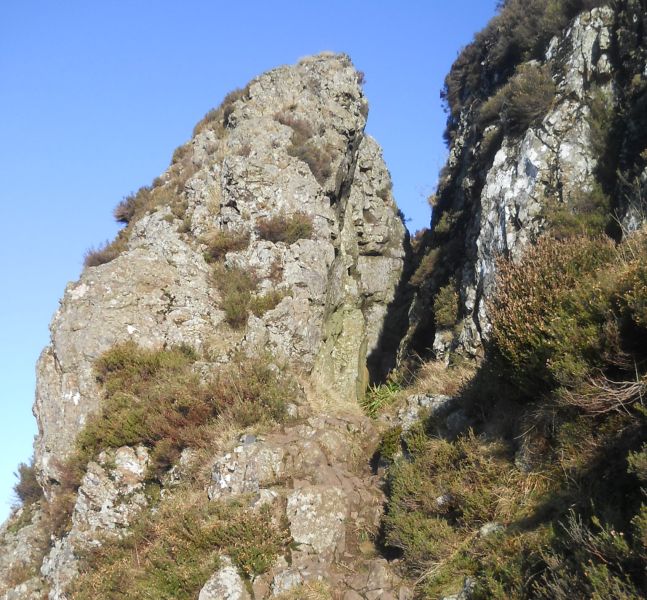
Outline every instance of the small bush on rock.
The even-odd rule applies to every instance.
[[[609,198],[598,184],[589,191],[575,191],[572,196],[562,203],[547,203],[546,210],[546,218],[550,234],[555,238],[563,240],[573,237],[585,235],[592,236],[602,235],[609,224],[611,211],[611,203]]]
[[[219,556],[229,556],[243,577],[250,579],[267,571],[279,555],[286,552],[291,540],[285,528],[275,522],[268,506],[255,511],[245,507],[242,503],[207,502],[201,494],[182,492],[162,501],[155,513],[145,514],[134,523],[130,535],[119,539],[106,539],[99,547],[87,551],[82,558],[80,575],[74,582],[73,597],[79,600],[92,600],[96,598],[113,598],[115,590],[119,590],[119,596],[135,600],[145,600],[153,597],[163,600],[194,600],[206,582],[221,565]]]
[[[225,255],[229,252],[241,251],[248,247],[250,238],[248,233],[225,230],[218,230],[207,235],[204,240],[207,246],[207,250],[204,255],[207,262],[213,262],[224,259]]]
[[[459,298],[455,282],[451,280],[448,284],[440,288],[434,300],[434,319],[437,328],[452,328],[456,323],[458,318],[459,304]]]
[[[318,145],[313,127],[306,121],[298,118],[286,111],[274,115],[278,122],[291,128],[293,132],[291,142],[287,149],[288,155],[298,158],[307,164],[318,183],[323,186],[332,173],[332,164],[334,157],[334,149],[329,145]]]
[[[77,486],[86,463],[103,449],[142,444],[152,449],[152,474],[156,475],[164,471],[175,462],[184,448],[207,444],[211,436],[206,425],[222,414],[243,427],[263,421],[280,420],[285,416],[285,404],[297,396],[297,388],[289,376],[280,373],[265,356],[252,359],[241,357],[221,369],[208,381],[202,381],[193,367],[197,357],[190,347],[176,347],[164,350],[147,350],[129,342],[114,347],[102,355],[96,363],[97,380],[102,385],[106,395],[100,413],[92,417],[77,438],[77,451],[64,466]]]
[[[14,475],[19,479],[13,488],[16,496],[22,505],[26,506],[34,503],[40,500],[43,496],[43,491],[37,479],[33,458],[27,463],[23,463],[19,464],[17,471]]]
[[[480,107],[479,120],[482,128],[499,119],[503,122],[506,132],[516,136],[522,134],[531,126],[538,125],[547,113],[553,101],[556,89],[548,67],[530,63],[519,67],[507,84],[502,87]]]
[[[232,327],[236,329],[242,328],[247,322],[250,305],[252,301],[252,293],[256,289],[258,281],[256,275],[238,267],[227,268],[221,264],[216,264],[212,275],[214,283],[221,294],[221,301],[220,306],[224,310],[226,322]]]
[[[274,243],[281,242],[292,244],[301,239],[311,239],[313,232],[313,224],[311,216],[297,211],[296,213],[289,215],[283,213],[272,217],[257,220],[256,231],[260,238]]]
[[[111,243],[107,241],[102,245],[97,248],[90,248],[86,253],[84,257],[84,267],[92,267],[99,266],[110,262],[115,259],[126,249],[127,240],[127,236],[122,229]]]
[[[273,310],[283,299],[290,294],[284,290],[273,290],[263,294],[253,296],[250,301],[249,308],[254,315],[258,317],[262,316],[267,312]]]

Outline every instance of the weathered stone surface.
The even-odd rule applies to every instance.
[[[455,399],[449,396],[443,395],[436,395],[416,394],[407,397],[405,405],[398,411],[397,416],[398,423],[402,426],[403,431],[408,431],[420,417],[423,413],[438,418],[445,416],[455,407]]]
[[[42,526],[43,516],[40,506],[20,508],[0,527],[0,594],[7,594],[1,598],[9,600],[21,598],[42,597],[35,594],[42,586],[42,582],[32,576],[38,572],[39,566],[46,548],[47,541]],[[27,579],[16,586],[16,580]]]
[[[206,123],[162,177],[158,195],[167,199],[131,225],[125,251],[109,263],[86,269],[78,282],[69,285],[51,325],[51,342],[39,359],[35,410],[40,432],[36,445],[36,460],[45,488],[58,477],[56,463],[67,456],[76,434],[101,402],[91,365],[103,352],[116,343],[131,340],[149,348],[184,342],[223,361],[240,346],[255,354],[261,347],[285,357],[308,373],[314,369],[313,381],[322,396],[344,402],[356,402],[367,380],[365,367],[368,354],[382,342],[389,303],[393,300],[405,260],[407,235],[391,194],[390,178],[377,143],[363,134],[367,105],[353,65],[345,55],[323,54],[269,72],[255,79],[231,106],[225,123]],[[257,294],[273,291],[287,293],[277,307],[260,316],[250,316],[244,332],[233,331],[223,320],[219,294],[210,279],[211,267],[203,260],[204,236],[221,230],[250,234],[248,248],[226,253],[226,268],[240,267],[258,278]],[[290,243],[261,240],[256,228],[262,220],[301,213],[312,219],[313,236]],[[173,190],[183,180],[179,194]]]
[[[493,159],[485,159],[479,152],[487,137],[496,137],[496,125],[474,136],[477,114],[467,109],[463,114],[450,150],[446,175],[439,193],[446,195],[448,210],[468,213],[467,233],[461,251],[464,256],[454,275],[458,285],[461,321],[455,329],[435,329],[430,325],[432,297],[445,282],[435,282],[433,274],[414,301],[410,315],[412,325],[402,347],[409,348],[416,331],[432,331],[435,338],[426,340],[427,349],[432,348],[438,358],[445,359],[452,349],[472,355],[480,354],[482,341],[488,339],[491,326],[486,302],[494,293],[497,256],[506,255],[518,261],[526,246],[537,238],[546,226],[546,212],[550,203],[568,205],[580,194],[591,190],[595,183],[598,157],[591,141],[589,119],[590,90],[595,85],[613,106],[616,101],[616,89],[611,80],[612,43],[615,14],[613,9],[605,7],[583,12],[562,35],[553,39],[545,54],[545,63],[550,67],[556,86],[556,96],[542,122],[519,134],[505,136]]]
[[[63,539],[56,540],[52,549],[43,561],[41,573],[50,587],[49,600],[65,600],[69,584],[78,573],[78,551],[99,546],[101,537],[127,535],[129,527],[138,513],[148,504],[143,491],[143,483],[149,458],[147,449],[143,447],[132,448],[124,447],[115,450],[101,453],[97,462],[90,462],[79,489],[72,517],[72,529]]]
[[[326,558],[330,559],[338,548],[343,546],[345,533],[345,520],[347,516],[347,504],[345,494],[341,488],[324,486],[307,485],[293,491],[288,497],[286,512],[292,537],[299,546],[298,553],[314,553],[320,558]]]
[[[228,557],[221,557],[222,566],[209,580],[203,587],[199,593],[198,600],[248,600],[251,598],[242,579]]]
[[[209,270],[200,253],[184,242],[161,211],[143,218],[136,226],[128,251],[107,264],[86,269],[78,282],[68,285],[65,295],[50,327],[52,334],[51,345],[44,350],[38,362],[36,400],[34,410],[40,428],[35,447],[37,464],[42,471],[42,481],[57,477],[56,465],[51,460],[61,461],[67,454],[77,433],[100,402],[100,394],[95,381],[93,362],[106,350],[116,343],[131,340],[145,347],[156,347],[184,342],[201,349],[213,334],[223,317],[217,307],[215,292],[208,280]]]
[[[43,583],[39,578],[34,577],[4,592],[0,598],[2,600],[42,600],[46,593],[43,587]]]
[[[253,442],[236,447],[232,452],[217,460],[212,473],[213,484],[208,489],[209,499],[215,500],[225,496],[233,496],[246,493],[259,492],[260,486],[270,484],[284,475],[285,469],[283,462],[285,452],[281,447],[271,446]]]

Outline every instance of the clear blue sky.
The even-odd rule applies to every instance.
[[[117,229],[110,212],[123,196],[152,181],[168,164],[174,148],[189,138],[194,124],[230,90],[242,86],[261,72],[323,50],[346,51],[366,76],[365,90],[371,106],[367,130],[380,142],[393,177],[395,196],[413,231],[429,224],[426,197],[432,192],[447,152],[441,139],[445,118],[438,95],[445,75],[458,52],[494,13],[496,0],[410,1],[309,0],[298,2],[251,0],[241,2],[144,0],[80,1],[3,0],[0,8],[0,204],[5,224],[0,239],[0,264],[3,286],[0,302],[0,521],[8,514],[16,465],[29,459],[36,426],[31,412],[34,390],[34,367],[38,354],[48,341],[48,324],[67,282],[78,278],[85,249],[113,237]]]

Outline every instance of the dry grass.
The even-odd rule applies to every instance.
[[[274,243],[283,242],[290,245],[301,239],[311,239],[313,232],[313,221],[311,216],[297,211],[296,213],[289,215],[282,213],[269,218],[259,219],[256,224],[256,231],[260,238]]]
[[[196,598],[202,586],[219,566],[221,555],[229,556],[241,574],[247,579],[264,572],[271,566],[277,556],[285,552],[290,542],[286,529],[273,521],[273,515],[266,507],[257,512],[247,508],[243,503],[229,503],[209,502],[201,489],[180,489],[166,496],[156,510],[142,515],[131,529],[130,535],[120,540],[105,540],[101,547],[88,552],[83,558],[80,575],[74,583],[73,597],[78,600],[101,598],[123,598],[145,600],[153,597],[160,600],[187,600]]]
[[[333,600],[334,596],[331,588],[327,583],[315,581],[302,584],[286,592],[285,592],[273,597],[277,600]]]
[[[214,262],[224,259],[228,252],[235,252],[243,250],[248,247],[250,239],[249,233],[243,232],[224,230],[218,230],[210,233],[202,240],[208,247],[204,255],[206,262]]]
[[[126,229],[120,231],[115,239],[111,242],[107,241],[98,247],[88,249],[84,256],[84,267],[96,267],[110,262],[117,258],[127,248],[128,234]]]
[[[461,362],[455,365],[446,366],[445,364],[439,361],[429,361],[421,364],[419,368],[415,373],[412,385],[406,389],[408,394],[440,394],[450,396],[457,396],[460,392],[473,377],[476,373],[478,366],[477,362],[469,361]]]

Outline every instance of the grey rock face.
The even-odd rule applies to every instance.
[[[553,40],[546,57],[549,62],[560,59],[557,96],[552,108],[538,127],[530,128],[519,142],[506,139],[494,159],[481,194],[480,218],[474,221],[473,234],[476,240],[477,258],[471,274],[464,273],[463,282],[468,284],[460,291],[469,317],[465,320],[460,342],[467,350],[475,351],[473,344],[488,338],[490,327],[485,300],[493,294],[496,257],[503,254],[519,259],[528,243],[536,239],[544,224],[544,211],[550,199],[568,203],[570,198],[583,191],[591,190],[595,181],[594,172],[597,162],[591,142],[586,93],[591,84],[608,82],[610,72],[611,30],[615,13],[609,8],[600,8],[579,16],[562,40]],[[613,92],[610,86],[601,87],[613,102]]]
[[[344,541],[347,504],[344,492],[341,488],[336,487],[307,485],[293,491],[288,497],[286,511],[291,535],[295,542],[300,545],[299,551],[317,555],[320,559],[331,558]]]
[[[152,348],[184,342],[198,348],[203,348],[223,318],[217,308],[215,292],[208,281],[209,269],[200,254],[183,240],[161,211],[145,217],[137,224],[130,249],[110,263],[86,269],[78,282],[68,285],[63,299],[50,327],[52,333],[51,344],[42,353],[37,366],[37,386],[34,410],[39,426],[39,435],[34,448],[43,483],[57,476],[56,461],[64,460],[76,436],[90,414],[97,410],[102,398],[95,382],[93,363],[105,351],[116,343],[132,340],[145,347]]]
[[[138,513],[148,504],[143,491],[143,482],[148,462],[148,450],[143,447],[134,448],[123,447],[114,451],[101,453],[98,462],[91,462],[80,486],[72,517],[72,528],[68,535],[62,539],[57,540],[42,565],[41,574],[50,586],[49,600],[65,600],[67,587],[78,573],[78,551],[100,546],[99,538],[107,536],[120,536],[128,533],[128,528]]]
[[[612,107],[617,100],[611,63],[613,30],[616,16],[613,9],[604,7],[582,13],[562,35],[552,40],[545,54],[545,63],[550,67],[556,87],[556,95],[542,122],[517,135],[504,137],[500,147],[492,159],[485,159],[481,153],[488,137],[496,137],[497,126],[491,126],[477,136],[473,132],[479,112],[466,109],[462,115],[450,152],[446,174],[439,193],[446,195],[447,210],[468,213],[464,246],[456,251],[464,255],[454,275],[458,286],[461,321],[456,328],[434,331],[435,338],[425,340],[427,349],[432,349],[438,358],[445,360],[449,351],[455,350],[472,355],[480,354],[482,341],[487,340],[491,330],[487,302],[494,293],[497,257],[504,255],[518,261],[528,244],[534,242],[546,226],[546,210],[551,202],[567,205],[578,195],[593,189],[598,158],[592,143],[589,121],[591,88],[596,86]],[[431,312],[431,299],[443,282],[435,282],[433,274],[414,301],[410,315],[412,325],[402,347],[408,349],[415,333],[428,326]]]
[[[34,576],[37,570],[33,565],[38,565],[41,560],[46,547],[46,541],[42,527],[43,515],[40,507],[20,509],[0,527],[0,597],[7,600],[42,598],[38,594],[42,587],[42,582]],[[26,580],[15,587],[16,576],[23,573]],[[16,530],[17,524],[24,520],[23,526]]]
[[[424,413],[439,418],[446,415],[451,411],[455,404],[455,399],[449,396],[443,395],[434,395],[416,394],[409,396],[406,400],[406,404],[397,412],[397,419],[403,430],[408,431],[420,417]]]
[[[35,456],[45,489],[58,476],[56,463],[65,459],[79,430],[101,402],[92,367],[95,360],[112,345],[129,340],[150,348],[186,343],[223,362],[240,347],[255,355],[261,347],[283,356],[309,374],[321,394],[353,403],[366,386],[366,357],[383,344],[393,320],[386,317],[401,275],[406,252],[406,232],[391,195],[391,182],[377,143],[363,134],[367,107],[354,67],[345,55],[324,54],[303,60],[295,66],[278,68],[253,80],[228,112],[226,123],[207,123],[183,149],[182,157],[161,178],[160,196],[171,197],[131,225],[125,251],[109,263],[85,269],[78,282],[69,285],[51,324],[51,344],[43,351],[37,367],[37,392],[34,410],[40,427]],[[226,253],[225,266],[256,274],[258,295],[272,291],[287,294],[275,308],[258,317],[250,314],[244,331],[233,331],[224,321],[220,295],[210,278],[211,268],[204,260],[204,236],[220,231],[248,234],[249,247]],[[312,220],[313,236],[291,243],[262,240],[256,228],[265,219],[301,214]],[[184,181],[179,193],[173,192],[179,178]]]
[[[228,557],[221,557],[222,566],[208,581],[203,587],[199,593],[198,600],[249,600],[250,596],[245,587],[244,582]]]
[[[372,475],[359,476],[352,471],[359,440],[376,439],[377,433],[367,417],[331,417],[317,414],[283,431],[270,433],[266,438],[244,437],[234,450],[214,459],[209,495],[213,500],[224,501],[252,493],[251,508],[269,504],[276,518],[285,523],[294,542],[289,557],[279,557],[272,569],[252,582],[255,598],[269,598],[318,580],[326,580],[337,590],[363,594],[359,597],[410,598],[408,589],[389,567],[387,562],[353,556],[354,537],[359,530],[374,531],[378,524],[384,500]],[[339,569],[338,563],[357,559],[357,569],[361,576],[350,575],[346,569]]]

